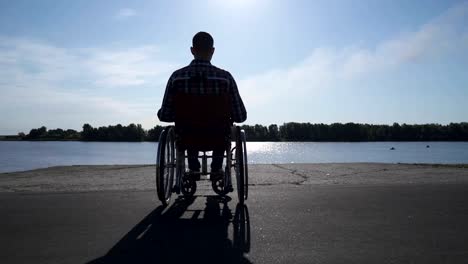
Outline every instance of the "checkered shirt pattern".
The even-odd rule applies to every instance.
[[[245,121],[247,117],[246,109],[240,96],[235,80],[229,72],[214,66],[208,61],[194,59],[189,65],[174,72],[169,79],[166,88],[161,108],[158,112],[159,119],[164,122],[174,122],[175,117],[174,100],[175,95],[179,92],[199,95],[208,94],[210,95],[215,94],[226,93],[230,96],[231,102],[231,116],[234,122],[240,123]],[[203,77],[205,81],[201,82],[189,82],[190,79],[195,77]]]

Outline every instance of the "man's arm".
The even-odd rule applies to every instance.
[[[243,102],[238,90],[237,85],[234,79],[231,74],[229,74],[230,84],[230,89],[229,89],[231,100],[231,114],[234,122],[239,123],[244,122],[247,118],[247,113]]]
[[[174,101],[174,96],[172,86],[172,76],[171,76],[168,81],[167,83],[165,92],[161,107],[158,112],[157,115],[160,121],[165,122],[174,122],[175,120]]]

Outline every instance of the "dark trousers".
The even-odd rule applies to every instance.
[[[201,166],[199,161],[198,158],[199,151],[195,149],[189,149],[187,150],[188,158],[188,162],[189,168],[190,170],[199,171]],[[213,156],[211,165],[211,169],[212,171],[216,170],[220,170],[222,167],[224,152],[224,148],[219,148],[221,149],[217,149],[213,150]]]

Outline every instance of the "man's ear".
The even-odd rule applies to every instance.
[[[191,53],[191,54],[195,56],[194,52],[194,48],[192,47],[190,47]]]

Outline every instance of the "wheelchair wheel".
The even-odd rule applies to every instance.
[[[248,164],[247,155],[246,140],[246,136],[244,131],[242,129],[241,134],[241,139],[243,143],[243,156],[244,174],[244,192],[245,200],[247,200],[248,196]]]
[[[175,146],[175,136],[174,131],[172,127],[166,127],[161,134],[159,140],[157,156],[156,173],[156,184],[157,194],[159,199],[164,205],[168,205],[170,201],[172,193],[172,189],[174,184],[174,177],[176,166],[176,162],[175,155],[176,151]]]
[[[182,186],[181,190],[184,196],[188,196],[189,197],[193,196],[195,193],[197,188],[196,181],[185,176],[184,176],[182,180]]]
[[[225,196],[229,191],[227,187],[226,189],[225,183],[225,179],[227,179],[226,175],[225,177],[223,178],[221,178],[211,182],[212,186],[212,188],[216,194],[220,195],[221,196]],[[229,173],[228,172],[226,168],[225,173],[225,174]]]
[[[247,190],[248,186],[247,185],[248,181],[246,177],[247,175],[247,164],[246,155],[245,132],[238,127],[237,126],[236,135],[236,146],[235,151],[236,165],[236,171],[237,187],[239,202],[242,205],[247,198]]]

